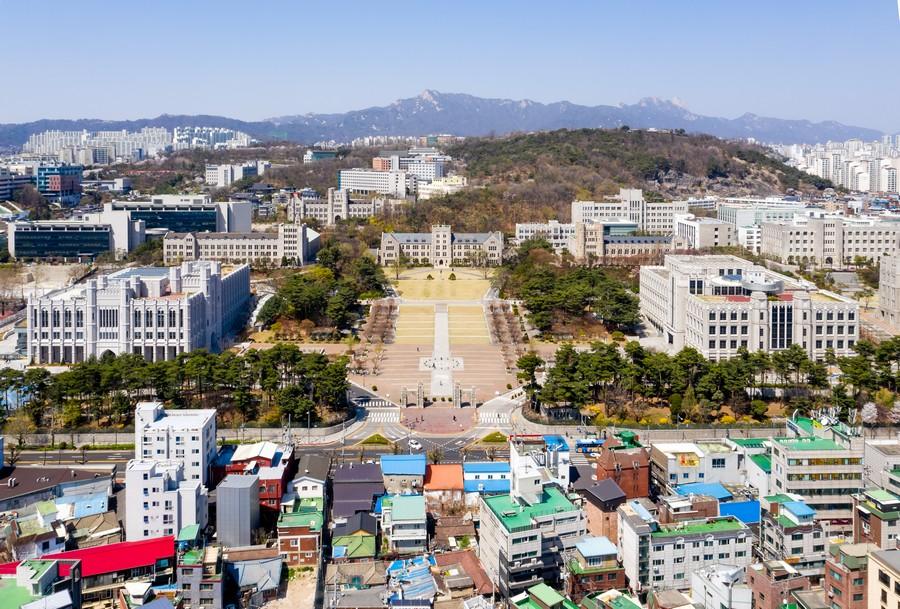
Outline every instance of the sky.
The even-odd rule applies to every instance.
[[[143,118],[163,114],[214,114],[249,120],[311,112],[343,112],[392,102],[428,90],[547,102],[564,100],[587,105],[633,103],[644,97],[676,98],[695,113],[733,118],[746,112],[783,118],[835,121],[900,133],[900,79],[896,78],[900,49],[900,22],[896,0],[543,0],[458,0],[454,2],[423,0],[395,4],[353,0],[235,1],[194,0],[39,2],[0,0],[4,86],[0,86],[0,123],[23,122],[45,118]]]

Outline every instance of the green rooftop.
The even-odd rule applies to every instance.
[[[659,530],[655,531],[651,533],[651,539],[656,538],[663,538],[688,535],[703,534],[709,534],[723,532],[730,532],[746,529],[745,525],[733,517],[728,517],[705,521],[689,521],[684,523],[670,524],[661,524]]]
[[[293,505],[293,511],[279,514],[277,525],[279,527],[308,527],[311,532],[321,532],[324,523],[323,498],[303,498],[295,501]]]
[[[204,555],[203,550],[199,549],[193,549],[186,552],[179,557],[178,562],[179,564],[190,565],[196,565],[201,563]]]
[[[615,561],[608,561],[606,565],[586,566],[576,559],[569,560],[568,567],[569,571],[577,575],[582,575],[607,571],[616,570],[620,568]]]
[[[892,493],[878,488],[865,490],[861,496],[857,496],[860,501],[860,507],[864,508],[877,516],[882,520],[895,520],[900,518],[900,510],[885,511],[879,508],[879,504],[886,504],[896,502],[900,499]]]
[[[628,597],[624,595],[621,595],[616,597],[609,602],[609,606],[613,609],[642,609],[641,605],[637,604],[632,600]]]
[[[763,472],[767,473],[771,473],[771,457],[767,455],[761,454],[756,455],[751,455],[750,458]]]
[[[420,520],[424,521],[426,517],[426,508],[424,495],[400,495],[392,497],[387,504],[390,508],[392,521],[405,520]],[[386,506],[386,502],[382,501],[382,511]]]
[[[879,488],[875,488],[864,491],[867,496],[877,501],[885,503],[888,502],[897,502],[899,498],[892,493],[885,490]]]
[[[34,572],[31,579],[40,579],[50,568],[54,561],[30,559],[22,562],[21,565],[32,570]]]
[[[532,505],[521,504],[513,499],[511,495],[499,495],[487,497],[482,497],[484,501],[508,531],[523,530],[533,527],[532,519],[553,514],[573,511],[577,509],[572,503],[560,490],[553,486],[549,486],[544,488],[541,501]]]
[[[359,558],[374,557],[376,554],[376,539],[374,535],[353,535],[349,536],[339,536],[332,539],[332,546],[342,546],[346,547],[346,552],[344,556],[347,558]]]
[[[791,501],[796,501],[797,499],[782,493],[770,495],[763,497],[764,500],[770,503],[778,504]]]
[[[18,586],[15,578],[0,578],[0,606],[13,608],[21,606],[35,599],[27,588]]]
[[[578,605],[543,582],[528,589],[527,592],[511,599],[514,605],[520,609],[543,609],[546,607],[560,607],[560,609],[578,609]]]
[[[192,524],[186,526],[181,529],[176,540],[176,541],[181,542],[187,542],[194,541],[198,538],[199,532],[199,524]]]
[[[739,446],[747,448],[763,448],[765,445],[765,438],[734,438],[730,441]]]
[[[780,437],[772,440],[788,450],[805,451],[821,451],[844,450],[846,449],[832,440],[828,439],[813,437],[791,438]]]
[[[57,507],[54,501],[44,501],[36,503],[36,509],[39,514],[43,516],[49,515],[57,512]]]

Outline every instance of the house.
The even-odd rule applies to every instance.
[[[20,560],[39,558],[46,554],[64,550],[67,537],[67,531],[63,523],[57,519],[57,509],[53,500],[36,503],[23,513],[11,512],[0,517],[0,537],[9,553],[8,558]]]
[[[656,494],[671,494],[676,486],[684,484],[712,482],[716,481],[727,484],[741,484],[743,475],[739,462],[744,458],[731,445],[719,440],[655,443],[650,448],[651,481]]]
[[[598,482],[607,479],[613,480],[622,490],[625,494],[627,499],[634,499],[648,496],[650,479],[649,456],[646,448],[639,446],[633,446],[631,442],[625,443],[617,439],[611,439],[606,442],[599,452],[596,462],[596,478]]]
[[[782,560],[769,560],[752,564],[747,568],[745,576],[747,583],[751,589],[753,597],[753,606],[758,609],[779,609],[786,603],[792,603],[793,592],[810,590],[810,578],[801,574],[792,566]]]
[[[320,558],[322,529],[324,520],[324,499],[307,497],[298,499],[292,502],[289,511],[284,511],[279,515],[276,527],[278,539],[278,547],[288,566],[311,565],[319,564]]]
[[[539,583],[510,599],[511,607],[518,609],[577,609],[578,605],[549,586],[545,583]]]
[[[626,501],[626,494],[612,478],[605,478],[576,492],[584,498],[583,508],[587,518],[587,532],[591,535],[597,537],[605,537],[615,544],[618,540],[618,523],[617,508]]]
[[[258,607],[277,597],[282,577],[283,561],[278,548],[268,548],[264,546],[249,546],[241,548],[229,548],[222,556],[225,572],[231,583],[238,592],[239,607]]]
[[[460,513],[465,509],[465,498],[463,468],[461,464],[428,464],[426,468],[424,484],[424,495],[428,511],[435,514]]]
[[[485,462],[463,462],[463,477],[464,489],[467,496],[467,503],[474,504],[477,508],[477,498],[483,494],[508,494],[510,490],[510,482],[511,474],[509,461],[487,461]],[[469,494],[472,498],[470,502]]]
[[[177,581],[176,585],[177,595],[184,599],[184,607],[218,609],[222,609],[223,603],[222,548],[218,546],[211,546],[204,548],[193,548],[179,553],[177,559]]]
[[[80,571],[83,609],[111,608],[118,589],[124,586],[126,582],[148,582],[155,585],[171,584],[174,580],[175,550],[174,539],[171,535],[144,540],[119,543],[45,555],[41,560],[54,560],[60,563],[60,576],[68,577],[76,567]],[[19,562],[0,564],[0,576],[16,572]]]
[[[720,609],[724,606],[730,609],[753,609],[753,597],[751,588],[744,581],[744,568],[732,566],[725,564],[713,564],[694,571],[691,575],[691,596],[695,609]]]
[[[427,522],[425,500],[423,495],[393,495],[385,498],[382,503],[382,547],[384,551],[400,554],[421,554],[427,550]]]
[[[303,454],[298,463],[297,474],[292,482],[290,490],[299,498],[325,498],[326,487],[330,465],[329,459],[323,455]]]
[[[371,512],[375,498],[384,494],[385,490],[381,469],[378,464],[345,463],[335,469],[332,480],[332,520],[347,518],[358,512]]]
[[[297,467],[293,446],[285,444],[281,445],[268,441],[262,441],[257,443],[223,447],[216,460],[216,471],[224,470],[224,474],[257,475],[259,480],[259,500],[263,516],[274,518],[280,511],[282,498],[288,490],[289,484],[296,473]]]
[[[107,468],[78,469],[63,467],[24,466],[7,466],[0,468],[0,512],[22,509],[29,505],[67,495],[89,492],[105,491],[107,496],[111,496],[115,465]]]
[[[571,553],[566,562],[566,593],[574,602],[580,602],[582,598],[593,592],[626,588],[626,583],[624,570],[618,560],[618,549],[610,540],[605,537],[586,536],[576,544],[575,550]]]
[[[816,519],[816,512],[802,500],[799,495],[784,493],[761,498],[762,516],[760,524],[761,552],[766,560],[784,560],[804,575],[810,576],[814,582],[823,575],[826,556],[827,537],[821,522]]]
[[[115,511],[110,511],[101,514],[72,519],[65,523],[71,541],[76,549],[82,549],[124,541],[124,533]]]
[[[377,552],[377,521],[371,514],[364,512],[357,512],[334,527],[331,533],[332,559],[337,560],[350,561],[364,559],[373,559]]]
[[[80,563],[76,560],[64,564],[56,560],[29,560],[19,563],[13,571],[0,574],[0,607],[24,609],[76,609],[81,607],[81,594]]]
[[[421,492],[423,486],[426,468],[426,456],[422,454],[412,454],[408,455],[381,455],[380,462],[385,490],[390,494],[395,494],[415,492]]]
[[[474,550],[459,550],[439,553],[433,555],[440,574],[452,573],[463,574],[471,580],[471,594],[481,595],[490,594],[493,590],[493,585],[481,565]],[[459,590],[452,583],[448,582],[448,586],[454,590]]]
[[[642,605],[638,599],[624,594],[617,590],[607,590],[609,591],[591,593],[582,600],[581,605],[581,609],[642,609]]]
[[[328,563],[325,567],[324,587],[327,594],[326,606],[333,608],[360,609],[383,609],[387,597],[386,576],[386,564],[381,561],[371,561],[353,562]]]
[[[464,549],[476,545],[476,533],[474,523],[468,514],[463,516],[440,516],[434,524],[434,535],[431,541],[431,551]]]

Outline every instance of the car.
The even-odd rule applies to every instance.
[[[422,445],[418,440],[414,439],[409,439],[408,444],[409,448],[417,451],[422,449]]]

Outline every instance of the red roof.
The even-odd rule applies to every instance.
[[[749,296],[737,295],[726,295],[726,302],[750,302],[751,298]]]
[[[165,536],[145,540],[117,543],[77,550],[43,555],[41,559],[80,560],[82,567],[82,577],[89,577],[131,569],[138,567],[155,565],[157,560],[175,557],[174,536]],[[0,574],[14,574],[18,561],[0,565]],[[60,568],[60,574],[67,577],[69,569],[64,563]]]

